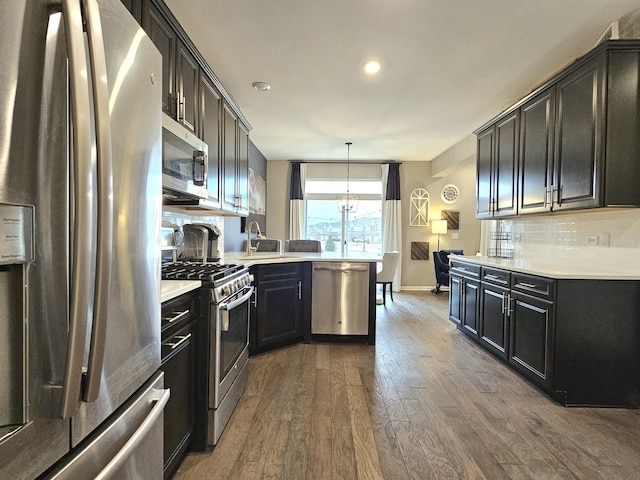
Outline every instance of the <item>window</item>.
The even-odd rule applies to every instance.
[[[349,198],[356,205],[343,216],[338,199],[345,194],[347,187],[347,180],[324,180],[312,179],[305,181],[306,217],[306,238],[320,240],[324,252],[341,252],[341,245],[344,240],[345,254],[355,255],[359,252],[369,255],[381,255],[382,244],[381,229],[382,187],[380,180],[349,180]]]

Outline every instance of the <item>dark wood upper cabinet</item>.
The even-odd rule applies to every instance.
[[[237,176],[238,214],[243,215],[248,215],[248,201],[249,189],[248,179],[249,157],[249,131],[240,123],[238,123],[238,153]]]
[[[238,215],[248,215],[248,188],[249,134],[248,123],[208,65],[162,0],[123,0],[127,8],[136,9],[140,4],[142,26],[163,57],[162,76],[163,87],[162,98],[162,108],[165,113],[193,132],[206,142],[209,148],[207,188],[209,192],[209,208],[215,209],[218,204],[223,212]]]
[[[477,134],[477,165],[476,188],[476,217],[480,219],[493,217],[492,184],[493,175],[492,171],[494,147],[495,129],[493,126]]]
[[[597,207],[601,205],[604,130],[605,64],[605,56],[601,55],[559,82],[556,87],[557,112],[555,138],[553,192],[554,210]]]
[[[477,219],[533,213],[608,207],[640,207],[640,161],[640,40],[617,40],[603,43],[541,86],[520,102],[476,131],[478,141],[477,164]],[[510,124],[513,115],[520,119]]]
[[[555,87],[544,91],[527,102],[521,109],[521,128],[519,166],[519,201],[518,210],[520,214],[541,212],[549,209],[549,196],[553,165],[553,144],[555,119]]]
[[[223,180],[223,187],[222,206],[223,210],[234,211],[238,205],[238,201],[236,191],[236,175],[237,143],[237,125],[238,119],[234,112],[225,104],[223,104]]]
[[[477,177],[477,203],[476,218],[488,218],[515,215],[517,211],[517,192],[519,112],[515,111],[487,129],[478,134]]]
[[[518,150],[520,113],[517,110],[496,124],[495,159],[493,172],[494,182],[494,216],[498,216],[513,215],[517,213],[517,185],[518,163]]]
[[[142,26],[145,31],[161,54],[162,56],[162,111],[175,118],[176,113],[175,96],[175,83],[176,53],[178,40],[176,32],[154,4],[149,0],[145,0],[143,4],[142,17]]]
[[[220,202],[221,185],[220,181],[221,163],[221,117],[222,101],[220,93],[209,78],[201,71],[200,76],[199,92],[200,96],[200,119],[199,124],[200,138],[206,142],[209,148],[208,157],[208,181],[207,186],[210,200],[216,203]]]
[[[177,41],[176,66],[176,100],[178,111],[176,119],[194,133],[198,134],[199,100],[198,96],[199,76],[199,66],[195,58],[181,41]]]

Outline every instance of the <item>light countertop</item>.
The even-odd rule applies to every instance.
[[[264,264],[302,262],[307,261],[318,262],[350,262],[354,263],[363,262],[368,263],[377,262],[381,262],[382,258],[373,254],[360,252],[351,254],[347,256],[343,256],[338,252],[325,252],[321,253],[309,252],[287,252],[283,253],[271,252],[255,252],[251,256],[247,256],[244,252],[229,252],[224,254],[224,263],[240,263],[248,266]]]
[[[196,289],[200,287],[202,283],[201,281],[185,280],[161,280],[161,302],[165,302]]]
[[[616,261],[604,262],[597,259],[575,258],[567,258],[552,256],[522,256],[510,259],[481,256],[453,256],[449,258],[458,258],[472,263],[556,279],[629,280],[640,280],[640,271],[635,262]]]

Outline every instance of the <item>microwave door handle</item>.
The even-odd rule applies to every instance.
[[[202,186],[205,185],[206,172],[207,168],[207,154],[203,151],[199,150],[195,150],[193,153],[192,176],[194,185]]]
[[[109,103],[105,50],[99,8],[96,0],[81,0],[86,17],[94,105],[97,161],[98,204],[97,215],[97,246],[94,309],[88,364],[83,390],[82,399],[87,402],[95,401],[99,394],[105,350],[106,332],[109,315],[108,309],[110,293],[113,240],[113,173]]]
[[[65,23],[69,66],[70,104],[73,131],[71,137],[71,144],[73,164],[73,186],[74,190],[72,251],[73,255],[71,270],[69,329],[66,364],[60,409],[61,418],[68,418],[74,415],[79,407],[87,325],[87,313],[89,309],[89,300],[92,294],[91,287],[92,262],[91,247],[94,241],[92,212],[94,200],[92,196],[93,186],[91,163],[91,143],[89,90],[86,74],[87,70],[82,19],[79,0],[61,0],[63,18]]]

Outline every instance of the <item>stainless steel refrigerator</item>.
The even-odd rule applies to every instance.
[[[160,364],[160,294],[161,158],[161,56],[119,0],[2,0],[0,10],[0,478],[98,478],[157,479],[162,477],[162,415],[169,393],[164,387]]]

